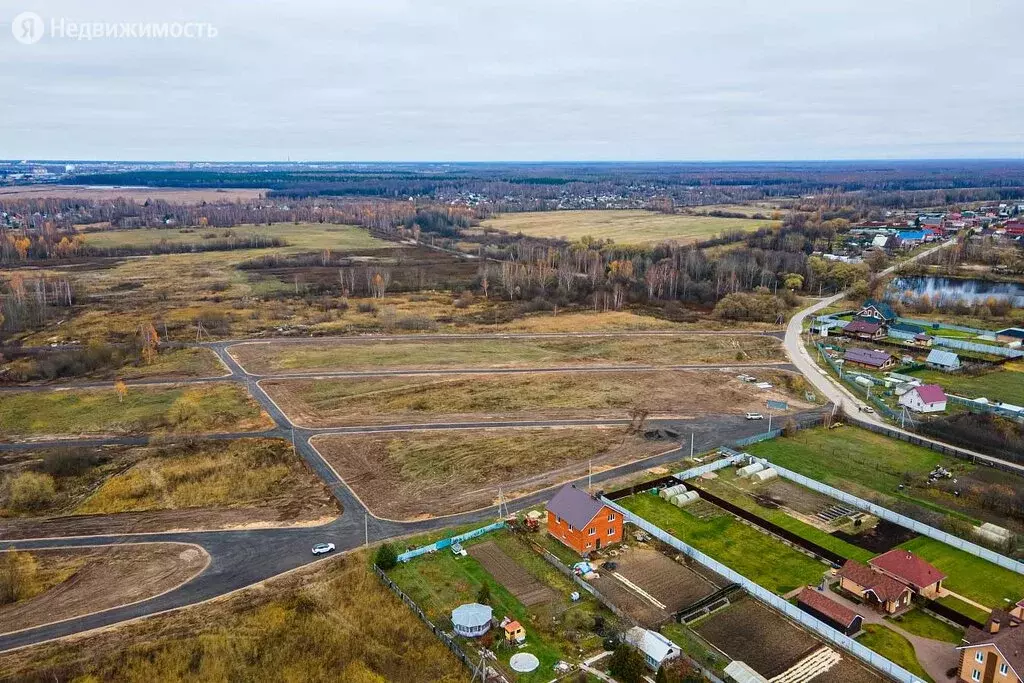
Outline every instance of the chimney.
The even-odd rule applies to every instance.
[[[1000,626],[1000,620],[996,618],[992,618],[989,623],[989,631],[991,634],[995,634],[999,632]]]

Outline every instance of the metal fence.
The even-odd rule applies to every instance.
[[[448,538],[441,539],[433,543],[403,553],[397,556],[398,562],[406,562],[416,557],[449,547],[453,544],[474,538],[495,530],[502,529],[505,525],[505,521],[500,521],[465,533]]]
[[[823,639],[847,651],[872,666],[902,683],[922,683],[915,675],[834,629],[728,567],[683,542],[656,526],[609,500],[604,500],[606,504],[621,513],[626,521],[633,524],[725,578],[740,585],[752,596],[810,630]]]
[[[756,457],[753,459],[776,469],[780,476],[888,521],[986,560],[992,563],[1020,574],[1024,574],[1024,564],[988,549],[912,519],[883,507],[774,464],[766,459]]]
[[[992,334],[992,331],[953,324],[930,321],[924,321],[907,318],[900,316],[897,321],[920,326],[930,330],[939,329],[950,329],[979,335],[986,334]]]
[[[1002,407],[998,404],[989,403],[963,397],[947,394],[947,400],[952,403],[962,406],[974,412],[986,413],[990,413],[1013,419],[1020,420],[1024,419],[1024,412],[1017,410],[1013,410]]]
[[[1014,349],[991,345],[983,344],[961,340],[938,337],[933,338],[933,345],[959,349],[992,355],[996,355],[1014,359],[1024,356],[1024,352]]]
[[[766,432],[741,439],[734,442],[736,446],[741,447],[778,437],[782,434],[783,429],[779,428]]]

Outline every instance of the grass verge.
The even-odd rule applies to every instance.
[[[865,624],[864,633],[858,638],[858,642],[907,670],[922,680],[934,683],[932,678],[927,674],[919,662],[912,644],[905,638],[899,634],[879,624]]]
[[[886,618],[907,632],[926,638],[950,643],[956,645],[960,644],[964,634],[964,630],[939,619],[919,609],[915,609],[900,616]]]

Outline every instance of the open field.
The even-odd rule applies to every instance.
[[[484,507],[496,502],[500,485],[505,498],[517,497],[586,474],[591,463],[596,471],[666,451],[678,445],[663,441],[650,441],[626,433],[623,427],[605,428],[551,428],[440,432],[430,431],[387,434],[347,435],[327,435],[314,438],[314,445],[367,506],[378,516],[394,519],[404,519],[447,514]]]
[[[48,435],[166,433],[200,433],[218,431],[257,431],[273,428],[273,423],[241,386],[214,383],[173,386],[131,386],[121,400],[114,388],[11,392],[0,394],[0,424],[4,425],[3,439],[34,437]]]
[[[792,436],[763,442],[746,447],[748,452],[827,484],[889,507],[899,504],[910,504],[937,515],[951,515],[964,519],[990,522],[1017,530],[1022,528],[1021,522],[992,509],[985,501],[1003,492],[1014,491],[1024,486],[1024,480],[1012,474],[989,468],[975,466],[963,460],[949,458],[933,451],[850,426],[833,429],[802,430]],[[949,481],[928,485],[927,475],[937,464],[947,468],[959,480],[955,486]],[[954,489],[960,490],[960,496],[953,495]],[[941,517],[933,523],[942,524]]]
[[[907,373],[926,383],[939,384],[949,393],[968,398],[977,398],[984,397],[994,401],[999,401],[1016,405],[1024,405],[1024,362],[1016,361],[1007,363],[992,370],[978,375],[970,375],[962,372],[950,373],[925,368]]]
[[[178,227],[91,231],[86,230],[82,234],[86,245],[102,248],[121,247],[141,248],[155,245],[162,242],[177,244],[201,244],[207,239],[233,237],[244,239],[255,236],[284,238],[288,245],[271,251],[282,253],[323,249],[343,251],[383,248],[394,248],[394,244],[372,237],[367,230],[355,226],[313,223],[279,223],[271,225],[241,225],[229,228],[182,228]],[[244,254],[248,257],[264,253],[269,250],[240,251],[229,254]]]
[[[65,640],[0,655],[0,681],[9,682],[66,680],[123,682],[244,680],[259,683],[277,682],[288,676],[297,681],[422,681],[426,683],[458,683],[470,680],[467,671],[406,607],[368,568],[368,554],[360,552],[348,557],[336,557],[217,601],[80,637],[71,648]]]
[[[451,552],[440,552],[420,557],[390,570],[389,575],[427,614],[436,623],[444,623],[450,619],[451,610],[463,603],[474,602],[482,586],[488,586],[495,619],[509,616],[520,621],[527,631],[526,645],[518,650],[532,653],[541,661],[535,672],[517,677],[518,681],[549,681],[552,677],[552,666],[560,659],[576,659],[580,654],[597,650],[601,647],[601,638],[594,631],[594,616],[599,614],[611,620],[612,616],[586,593],[579,602],[571,602],[568,595],[576,589],[573,583],[529,548],[523,540],[508,532],[494,532],[477,541],[465,544],[472,555],[465,557],[455,557]],[[523,572],[553,592],[554,599],[528,607],[521,602],[499,581],[494,578],[473,556],[473,547],[479,543],[495,545],[517,565],[516,573]],[[497,664],[508,672],[508,650],[499,652]],[[493,637],[498,638],[503,634],[496,632]]]
[[[176,543],[148,543],[104,548],[89,548],[34,551],[18,555],[29,555],[43,584],[39,593],[26,599],[0,606],[0,633],[5,633],[90,613],[145,599],[166,591],[198,574],[207,564],[209,556],[199,547]]]
[[[751,598],[747,598],[713,614],[699,622],[694,628],[697,633],[734,660],[744,661],[764,677],[770,678],[782,673],[819,647],[821,643],[811,635],[772,610]]]
[[[296,424],[311,427],[396,423],[419,424],[442,420],[519,419],[628,418],[631,409],[643,409],[655,415],[687,416],[714,413],[738,414],[763,408],[765,399],[787,400],[792,410],[806,408],[808,404],[788,398],[778,388],[765,391],[754,389],[724,371],[667,370],[626,372],[556,372],[497,375],[404,376],[349,379],[267,379],[260,383]],[[783,378],[785,373],[778,371],[758,371],[758,378]]]
[[[900,546],[926,559],[939,569],[948,574],[947,578],[942,585],[952,591],[991,608],[1006,609],[1024,597],[1024,576],[997,566],[985,560],[927,537],[918,537]]]
[[[0,199],[51,198],[102,200],[121,198],[144,202],[148,199],[165,201],[174,203],[231,202],[238,200],[256,199],[262,196],[267,190],[238,188],[224,189],[200,188],[168,188],[77,186],[72,185],[32,185],[0,188]]]
[[[72,372],[52,372],[60,366],[52,356],[69,357],[78,354],[89,354],[87,350],[30,356],[23,356],[0,362],[0,378],[15,383],[43,380],[66,381],[70,374],[74,379],[91,380],[116,379],[135,380],[158,377],[164,379],[206,378],[224,376],[228,372],[210,348],[189,348],[163,349],[149,365],[126,356],[127,363],[119,358],[95,371],[82,373]]]
[[[901,635],[879,624],[865,624],[863,634],[858,638],[858,642],[909,671],[924,681],[933,681],[918,661],[913,645]]]
[[[826,570],[824,564],[787,546],[779,540],[742,523],[735,517],[707,503],[699,503],[714,508],[715,514],[703,515],[699,518],[686,509],[679,509],[657,496],[649,494],[639,494],[617,501],[624,507],[654,524],[769,590],[782,595],[800,586],[817,584]]]
[[[240,439],[236,440],[140,447],[85,448],[11,453],[0,459],[0,537],[8,538],[231,527],[258,524],[292,524],[322,521],[339,513],[336,500],[301,458],[294,455],[289,442],[277,439]]]
[[[687,335],[683,336],[534,339],[455,339],[412,341],[320,340],[308,343],[249,343],[232,346],[229,352],[250,372],[261,374],[289,371],[329,370],[427,369],[487,367],[536,367],[605,364],[667,365],[695,363],[763,362],[782,359],[781,342],[773,336],[750,336]]]
[[[610,239],[619,244],[654,244],[667,241],[695,242],[735,230],[751,231],[761,227],[779,225],[779,221],[732,218],[721,218],[680,214],[663,214],[639,210],[617,210],[589,211],[584,210],[511,213],[481,222],[482,228],[499,230],[513,234],[520,233],[534,237],[563,238],[572,242],[588,236],[598,239]]]

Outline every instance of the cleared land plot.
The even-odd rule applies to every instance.
[[[906,443],[851,426],[845,426],[834,430],[819,429],[802,430],[792,436],[758,443],[745,448],[748,452],[819,481],[891,508],[897,503],[909,503],[936,514],[932,526],[942,525],[942,516],[949,515],[977,523],[987,521],[1019,531],[1024,529],[1022,523],[991,508],[991,502],[1024,488],[1024,479],[995,469],[975,466],[963,460],[948,458],[932,450]],[[938,464],[950,470],[958,481],[954,486],[950,480],[941,480],[933,484],[927,483],[928,475]]]
[[[131,386],[122,398],[114,389],[80,389],[14,392],[0,394],[0,423],[5,427],[0,439],[51,435],[169,433],[195,433],[257,431],[273,428],[273,422],[243,388],[233,384],[212,383],[171,386]]]
[[[176,203],[227,202],[242,200],[256,199],[262,196],[267,190],[238,188],[224,189],[192,188],[165,188],[80,186],[68,185],[38,185],[0,188],[0,199],[47,198],[105,200],[121,198],[144,202],[148,199],[159,200]]]
[[[783,672],[822,645],[819,641],[778,614],[749,597],[715,613],[700,622],[694,629],[697,633],[734,660],[744,661],[764,677],[771,678]]]
[[[760,227],[779,225],[779,221],[738,218],[721,218],[680,214],[663,214],[639,210],[594,210],[590,211],[555,211],[514,213],[483,221],[482,227],[514,234],[521,233],[535,237],[562,238],[573,241],[589,236],[600,239],[610,239],[619,244],[652,244],[666,241],[693,242],[731,231],[753,231]]]
[[[761,392],[724,371],[665,370],[624,372],[553,372],[506,375],[462,375],[336,379],[266,379],[260,383],[295,423],[308,427],[324,427],[394,423],[419,424],[437,421],[474,421],[484,419],[626,419],[631,409],[647,410],[650,414],[686,417],[715,413],[737,414],[762,408],[766,399],[787,400],[791,410],[806,408],[808,404],[789,399],[778,388]],[[758,371],[758,377],[781,376],[782,371]]]
[[[314,445],[367,506],[378,516],[394,519],[411,519],[424,516],[448,514],[489,506],[497,500],[499,485],[506,498],[515,498],[586,474],[592,462],[595,472],[672,449],[675,445],[664,441],[649,441],[626,433],[623,427],[604,428],[551,428],[437,432],[432,431],[357,435],[327,435],[314,438]]]
[[[545,603],[555,599],[555,593],[547,586],[541,583],[513,560],[493,542],[486,542],[472,546],[469,550],[471,556],[479,562],[486,570],[524,605],[528,607]]]
[[[982,397],[1015,405],[1024,405],[1024,362],[1017,361],[1007,363],[992,370],[978,375],[970,375],[962,372],[950,373],[929,369],[914,370],[909,373],[925,383],[932,383],[941,385],[950,393],[968,398],[978,398]]]
[[[719,587],[701,574],[655,550],[642,548],[631,548],[615,558],[618,566],[614,571],[638,586],[664,605],[666,609],[671,615],[714,593]]]
[[[178,585],[199,573],[208,562],[208,555],[198,547],[176,543],[126,545],[104,548],[45,550],[32,551],[31,556],[39,574],[57,575],[60,580],[33,597],[0,607],[0,632],[5,633],[65,619],[152,597]]]
[[[0,537],[10,538],[228,527],[258,524],[295,524],[322,521],[339,513],[336,500],[303,460],[293,454],[289,441],[261,438],[141,447],[84,448],[10,453],[0,458]]]
[[[824,564],[790,547],[779,540],[740,522],[737,518],[723,511],[718,516],[704,515],[699,518],[686,509],[677,508],[656,495],[639,494],[618,501],[622,506],[769,590],[782,595],[800,586],[817,584],[826,570]]]
[[[537,339],[488,339],[403,341],[323,340],[308,343],[248,343],[232,346],[230,352],[250,373],[267,374],[280,372],[324,370],[347,371],[395,369],[497,368],[566,366],[592,364],[667,365],[697,363],[745,363],[781,360],[781,342],[774,337],[754,336],[686,335],[682,336]]]

